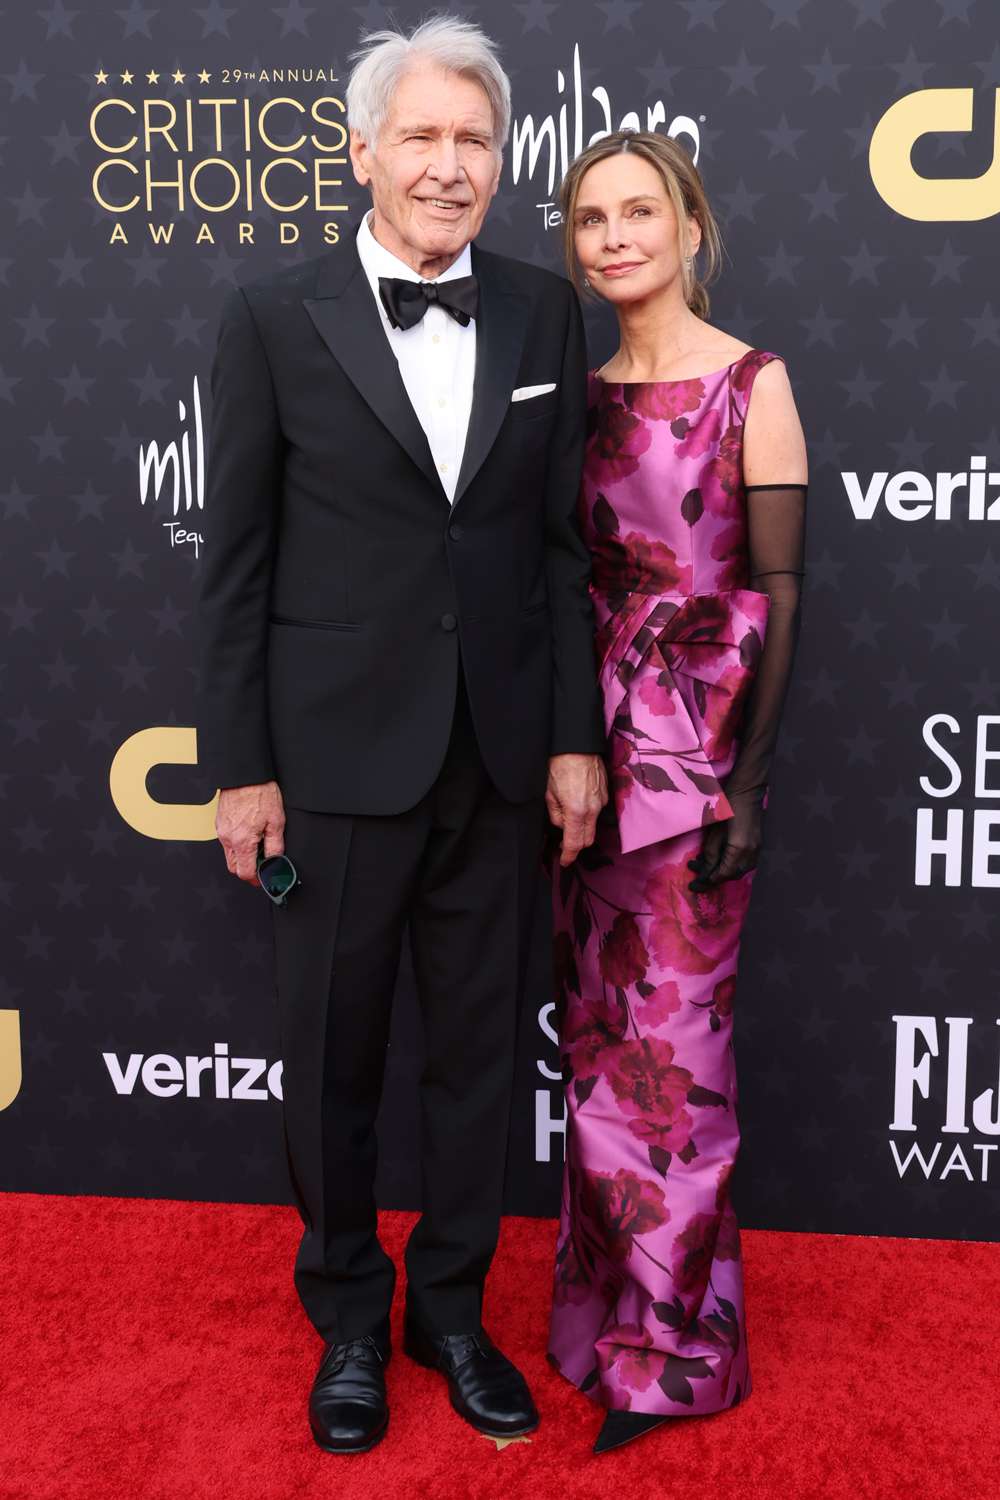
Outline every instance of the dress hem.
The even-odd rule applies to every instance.
[[[652,1416],[661,1416],[665,1418],[704,1417],[721,1415],[744,1405],[753,1393],[753,1387],[749,1380],[737,1403],[733,1404],[711,1406],[704,1409],[697,1408],[697,1402],[692,1409],[683,1411],[650,1409],[632,1404],[628,1408],[608,1406],[601,1398],[602,1389],[598,1380],[590,1390],[583,1390],[582,1385],[560,1366],[550,1351],[546,1350],[546,1359],[552,1369],[563,1379],[600,1410],[609,1411],[613,1410],[628,1411],[637,1415]]]

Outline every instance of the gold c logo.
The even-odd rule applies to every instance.
[[[916,221],[979,221],[1000,213],[1000,89],[996,90],[994,100],[994,153],[989,167],[979,177],[934,179],[920,176],[911,165],[912,146],[925,134],[972,131],[974,91],[970,88],[923,89],[893,103],[876,125],[870,144],[869,162],[872,179],[881,198],[900,215]]]
[[[15,1010],[0,1010],[0,1111],[6,1109],[18,1095],[22,1081],[22,1070],[19,1019],[19,1012]]]
[[[121,745],[115,756],[110,769],[110,792],[118,813],[136,831],[154,840],[207,841],[216,838],[214,823],[217,795],[204,804],[162,803],[151,798],[146,785],[147,773],[158,764],[193,765],[197,763],[196,729],[188,727],[163,726],[147,728],[133,735]]]

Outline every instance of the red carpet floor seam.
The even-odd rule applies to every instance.
[[[12,1500],[294,1500],[583,1500],[825,1500],[825,1496],[898,1500],[1000,1500],[997,1376],[1000,1365],[1000,1245],[753,1231],[744,1233],[753,1396],[735,1412],[671,1422],[638,1442],[597,1459],[590,1452],[602,1413],[552,1370],[544,1357],[554,1222],[508,1218],[489,1285],[486,1326],[530,1379],[543,1421],[533,1439],[502,1448],[470,1430],[450,1409],[443,1381],[396,1353],[389,1368],[390,1431],[371,1454],[341,1459],[318,1451],[308,1433],[305,1400],[321,1347],[300,1310],[290,1279],[299,1223],[291,1208],[11,1194],[0,1197],[0,1265],[3,1277],[0,1373],[0,1498]],[[399,1265],[412,1214],[383,1214],[382,1240]]]

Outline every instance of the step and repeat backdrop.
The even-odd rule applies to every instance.
[[[739,1193],[746,1224],[787,1229],[994,1238],[1000,1169],[1000,1042],[996,947],[1000,866],[1000,458],[995,397],[1000,328],[995,242],[1000,204],[1000,47],[991,0],[530,0],[465,9],[500,42],[514,88],[514,127],[483,244],[555,268],[561,260],[557,184],[572,155],[601,133],[626,123],[678,136],[696,156],[724,227],[728,256],[712,317],[737,336],[786,356],[810,441],[812,480],[804,634],[735,1003],[745,1143]],[[215,536],[205,496],[210,371],[219,309],[228,288],[301,257],[344,255],[366,201],[350,172],[343,101],[349,55],[362,30],[421,19],[423,6],[176,3],[74,8],[19,4],[6,18],[3,190],[11,234],[1,266],[3,303],[0,603],[6,631],[0,1022],[0,1186],[8,1189],[278,1202],[287,1196],[280,1118],[282,1074],[272,996],[270,913],[264,896],[227,878],[192,727],[197,571]],[[511,1145],[508,1209],[548,1215],[557,1209],[564,1131],[550,995],[545,898],[541,893]],[[417,1206],[415,1087],[421,1047],[410,974],[402,972],[382,1120],[381,1202]],[[613,325],[588,312],[593,364],[613,349]]]

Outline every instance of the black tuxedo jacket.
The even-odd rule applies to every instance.
[[[473,405],[454,505],[449,505],[353,243],[234,292],[224,307],[212,380],[213,405],[200,608],[199,760],[220,788],[277,779],[287,804],[319,812],[390,815],[412,807],[432,785],[447,748],[460,661],[483,759],[501,795],[518,802],[542,793],[550,753],[603,751],[605,740],[596,682],[588,555],[577,528],[576,510],[585,421],[585,355],[580,310],[570,284],[550,272],[472,247],[472,263],[480,284]],[[555,391],[512,404],[515,387],[553,383]]]

